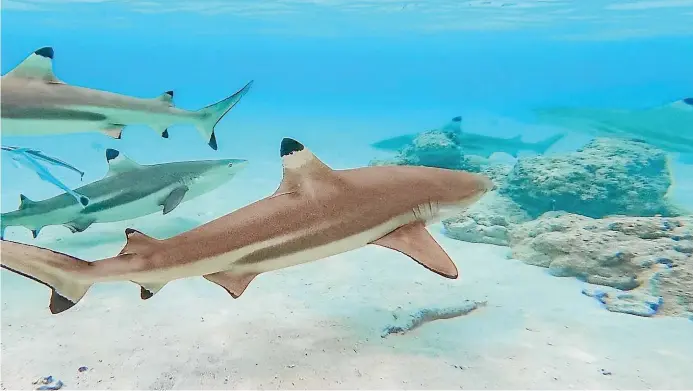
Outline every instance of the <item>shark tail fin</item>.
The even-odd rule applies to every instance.
[[[84,271],[91,266],[89,262],[62,253],[39,247],[10,241],[2,240],[2,267],[10,271],[45,285],[51,289],[51,295],[49,307],[52,314],[58,314],[71,308],[81,300],[94,282],[84,278],[88,275]]]
[[[544,154],[548,149],[565,136],[565,134],[558,134],[547,138],[534,144],[534,148],[533,148],[536,152],[540,154]]]
[[[146,235],[141,232],[131,228],[127,228],[125,232],[127,239],[126,244],[118,256],[130,256],[137,255],[142,256],[145,254],[150,253],[153,246],[157,246],[159,240]],[[142,300],[146,300],[150,298],[160,290],[162,289],[167,282],[153,281],[132,281],[140,286],[140,296]]]
[[[208,141],[208,144],[212,149],[217,150],[217,143],[214,131],[216,125],[223,117],[227,113],[232,109],[249,90],[254,81],[250,81],[240,90],[234,94],[218,102],[201,109],[197,111],[199,118],[198,122],[196,126],[201,136]]]

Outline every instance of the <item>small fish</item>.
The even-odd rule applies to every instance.
[[[230,180],[247,164],[247,160],[233,159],[175,162],[150,165],[140,165],[114,149],[107,149],[105,154],[109,169],[104,178],[76,189],[75,192],[91,200],[88,205],[84,207],[69,194],[65,193],[42,201],[34,201],[21,194],[19,210],[2,213],[0,221],[0,237],[4,237],[6,226],[23,226],[31,230],[35,239],[43,227],[50,225],[64,225],[74,233],[86,230],[91,224],[99,222],[115,222],[139,217],[160,211],[167,215],[181,203],[213,190]]]
[[[74,191],[57,178],[36,160],[40,160],[51,164],[69,169],[80,174],[80,179],[83,179],[84,172],[61,160],[48,156],[37,150],[10,146],[1,146],[2,150],[12,153],[11,157],[18,166],[23,166],[32,170],[43,180],[54,185],[69,194],[79,202],[82,206],[86,206],[90,202],[89,198]]]
[[[372,244],[391,249],[406,255],[429,270],[444,277],[454,279],[458,277],[457,267],[425,227],[465,209],[495,187],[489,177],[462,171],[426,167],[384,166],[334,170],[322,162],[298,141],[285,137],[279,150],[283,163],[283,179],[275,192],[267,197],[184,233],[162,240],[151,237],[131,228],[124,230],[128,242],[116,257],[90,262],[44,248],[4,240],[0,249],[2,267],[48,286],[53,290],[49,307],[53,315],[67,310],[80,301],[92,284],[109,281],[131,281],[141,285],[140,297],[146,300],[161,290],[168,282],[178,279],[201,276],[225,289],[234,298],[238,298],[259,274],[321,259]]]
[[[223,116],[233,108],[249,90],[253,83],[252,80],[236,93],[218,102],[196,111],[189,111],[176,108],[173,103],[173,91],[167,91],[155,98],[144,99],[66,84],[55,76],[53,69],[54,48],[44,47],[35,51],[2,78],[2,87],[0,91],[2,103],[1,114],[3,136],[23,136],[74,133],[99,131],[117,139],[121,137],[122,130],[126,125],[141,124],[148,125],[165,138],[169,137],[168,127],[178,123],[187,123],[195,125],[200,134],[212,149],[217,150],[217,144],[214,128]]]

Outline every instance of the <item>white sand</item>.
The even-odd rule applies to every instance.
[[[505,258],[507,248],[459,242],[439,235],[440,225],[430,229],[456,262],[461,272],[460,280],[448,280],[432,273],[397,252],[372,246],[320,261],[259,276],[238,301],[231,298],[223,289],[200,278],[172,282],[149,301],[139,300],[139,287],[129,283],[94,285],[82,302],[67,312],[54,316],[47,311],[49,289],[3,270],[2,274],[2,389],[30,389],[35,378],[50,375],[65,382],[65,389],[286,389],[325,388],[566,389],[693,389],[693,322],[682,318],[644,318],[608,312],[593,299],[580,294],[583,284],[574,279],[551,277],[545,270]],[[253,187],[257,173],[251,170],[221,191],[180,207],[162,225],[161,215],[136,221],[135,227],[156,235],[148,227],[163,226],[167,236],[186,228],[171,226],[181,222],[197,208],[214,200],[226,202],[226,210],[236,208],[274,189],[278,176],[265,176],[255,184],[256,193],[233,198],[218,195]],[[122,225],[98,225],[83,234],[71,235],[63,227],[50,227],[35,244],[48,245],[57,234],[66,238],[50,246],[63,252],[81,240],[81,246],[69,251],[74,255],[93,259],[117,253],[123,245]],[[428,307],[454,306],[466,300],[487,301],[488,305],[465,316],[431,322],[407,334],[380,338],[383,328],[393,323],[392,313],[399,307],[412,312]],[[10,239],[32,242],[20,227]],[[111,241],[103,242],[102,232],[110,232]],[[77,372],[81,365],[90,368],[84,373]]]

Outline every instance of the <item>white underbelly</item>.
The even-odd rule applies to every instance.
[[[104,126],[102,122],[96,121],[72,120],[51,120],[27,119],[3,118],[0,123],[0,130],[4,136],[34,136],[73,133],[80,133],[97,131]]]

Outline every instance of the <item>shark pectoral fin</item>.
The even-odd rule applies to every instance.
[[[42,80],[48,83],[57,84],[65,84],[55,76],[53,70],[53,63],[54,51],[52,47],[44,47],[37,50],[26,58],[17,66],[9,72],[3,77],[19,77],[29,79],[37,79]]]
[[[146,300],[152,297],[166,285],[166,282],[162,283],[155,283],[151,282],[147,283],[143,283],[134,281],[133,282],[140,285],[141,289],[140,296],[142,300]]]
[[[111,124],[111,125],[103,129],[101,129],[101,132],[115,139],[120,139],[125,125],[119,124]]]
[[[141,165],[133,161],[122,154],[118,151],[114,149],[106,149],[106,158],[109,168],[106,176],[110,176],[115,175],[134,170],[141,168]]]
[[[177,207],[182,201],[185,195],[189,189],[188,186],[183,185],[174,189],[166,198],[162,203],[163,207],[163,215],[167,214]]]
[[[20,194],[20,198],[19,209],[25,209],[32,206],[36,204],[36,202],[30,199],[26,196],[22,194]]]
[[[258,274],[256,273],[235,274],[231,272],[225,271],[205,275],[202,277],[224,288],[234,299],[239,298],[253,280]]]
[[[453,279],[458,278],[458,271],[455,265],[448,255],[430,234],[426,229],[422,222],[414,222],[401,227],[377,240],[371,243],[377,245],[395,250],[408,256],[426,268],[442,276]]]
[[[302,188],[301,184],[306,182],[315,180],[322,181],[332,180],[338,178],[335,174],[333,170],[319,159],[301,143],[291,138],[284,138],[281,143],[280,150],[280,155],[282,159],[283,169],[283,177],[280,185],[274,194],[297,191]]]
[[[156,246],[160,240],[146,235],[141,232],[131,228],[126,228],[125,232],[126,238],[126,244],[118,255],[133,254],[142,254],[147,252],[152,246]]]
[[[72,233],[75,233],[82,232],[88,228],[88,227],[94,223],[94,220],[89,218],[79,218],[65,224],[63,225],[70,229]]]

